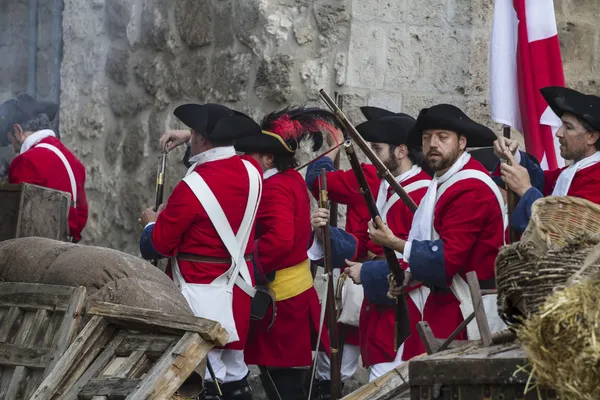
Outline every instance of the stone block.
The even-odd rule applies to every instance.
[[[567,21],[580,22],[587,22],[596,23],[600,12],[600,2],[593,0],[554,0],[555,15],[556,17],[557,23],[563,23]]]
[[[252,47],[253,41],[251,38],[257,26],[260,19],[260,0],[246,0],[244,1],[234,1],[233,6],[234,18],[236,22],[233,27],[236,37],[243,43],[251,47]]]
[[[405,22],[412,26],[437,27],[445,26],[446,22],[446,0],[406,0],[406,13]]]
[[[294,65],[294,61],[290,55],[280,54],[273,58],[265,57],[262,61],[258,69],[254,88],[258,98],[280,103],[287,101],[292,93],[292,70]]]
[[[198,52],[188,52],[173,59],[170,68],[166,69],[164,79],[168,79],[169,83],[166,86],[167,93],[174,99],[183,99],[190,100],[204,97],[209,84],[208,80],[209,72],[208,61],[206,57]]]
[[[228,51],[215,55],[212,62],[212,95],[217,101],[234,102],[242,100],[246,97],[246,93],[252,65],[252,54],[248,53],[236,53],[231,51]]]
[[[369,1],[359,0],[352,0],[352,14],[353,20],[368,21],[374,20],[374,21],[397,22],[404,22],[406,2],[405,0],[373,0]]]
[[[215,17],[215,21],[219,21],[213,27],[213,31],[215,46],[220,49],[224,49],[233,46],[235,38],[233,28],[236,22],[234,19],[232,3],[228,2],[223,4],[217,4],[214,11]]]
[[[303,63],[300,69],[300,76],[304,86],[306,95],[308,99],[315,100],[319,99],[319,90],[323,88],[329,88],[331,80],[331,69],[329,65],[329,60],[326,58],[322,58],[315,60],[310,60]]]
[[[348,68],[346,80],[346,85],[358,88],[380,89],[383,87],[386,68],[386,52],[388,39],[387,36],[387,29],[383,26],[372,25],[358,22],[355,22],[355,27],[353,27],[348,54]]]
[[[294,21],[293,26],[295,38],[297,43],[301,45],[311,42],[315,39],[316,28],[312,25],[311,15],[308,13],[304,13]]]
[[[105,69],[108,76],[115,82],[122,85],[127,85],[129,78],[128,64],[130,55],[130,49],[128,43],[122,40],[119,40],[112,43],[111,47],[107,56]]]
[[[596,44],[600,38],[600,31],[596,24],[575,20],[561,22],[558,26],[561,51],[564,69],[575,76],[588,76],[598,71],[598,56]]]
[[[586,94],[600,96],[600,80],[595,77],[583,77],[573,76],[572,74],[568,74],[565,78],[566,78],[566,86],[568,87]]]
[[[123,138],[121,164],[124,171],[132,173],[138,170],[144,158],[145,134],[147,130],[146,126],[147,122],[143,122],[141,118],[136,118],[126,123],[123,130],[124,140]]]
[[[141,33],[142,43],[147,46],[157,50],[168,50],[174,53],[178,51],[179,45],[175,36],[170,30],[168,10],[170,4],[170,0],[144,0],[141,13]]]
[[[400,93],[389,92],[379,91],[373,91],[369,93],[367,105],[377,107],[383,108],[389,110],[393,112],[403,112],[402,107],[402,97]],[[411,115],[416,118],[416,115]]]
[[[491,25],[493,18],[494,3],[487,0],[449,0],[447,4],[447,18],[449,23],[453,26],[478,27],[485,27],[491,30]],[[489,30],[486,37],[489,42]]]
[[[180,36],[185,44],[192,48],[204,46],[213,40],[213,30],[212,5],[209,0],[177,0],[175,7],[175,23],[179,30]],[[220,25],[215,24],[217,29]]]
[[[178,83],[173,77],[174,73],[172,65],[164,54],[160,53],[156,55],[147,53],[137,55],[134,64],[134,73],[137,81],[146,91],[149,94],[159,98],[162,93],[177,93],[179,88]],[[176,62],[180,58],[175,58]]]
[[[134,116],[148,107],[153,103],[152,98],[148,96],[145,92],[132,82],[125,88],[109,81],[108,86],[108,95],[110,106],[116,116],[120,117],[129,116]]]
[[[343,93],[343,111],[353,125],[355,126],[365,121],[366,120],[360,110],[360,107],[367,105],[368,94],[352,93]],[[334,94],[328,93],[332,96]]]
[[[104,155],[106,160],[109,165],[114,166],[118,159],[120,152],[120,148],[123,136],[121,129],[116,128],[109,131],[105,139],[104,146]]]
[[[393,90],[411,91],[415,88],[424,93],[455,93],[464,94],[469,75],[470,63],[475,62],[471,58],[471,48],[464,43],[469,43],[469,32],[455,29],[447,29],[416,27],[409,26],[393,29],[390,34],[387,63],[386,88]]]
[[[138,220],[142,211],[150,206],[154,206],[151,191],[146,185],[135,181],[131,176],[122,176],[118,189],[118,203],[115,224],[123,229],[126,233],[132,233],[140,227]],[[133,234],[128,236],[132,238]]]
[[[321,44],[326,47],[339,43],[340,41],[349,36],[350,22],[349,0],[322,0],[314,3],[314,12],[318,28],[321,35]]]
[[[159,144],[160,137],[170,129],[178,129],[181,128],[174,123],[178,120],[173,115],[171,111],[166,109],[162,110],[154,107],[150,112],[148,118],[148,148],[150,152],[157,153],[161,151]],[[183,159],[183,153],[181,157]],[[178,157],[174,155],[173,157]]]
[[[346,63],[347,53],[337,53],[334,63],[334,69],[336,73],[335,81],[338,86],[344,85],[346,78],[346,67],[347,67]]]
[[[106,0],[105,7],[105,15],[106,31],[111,39],[126,38],[127,28],[131,18],[132,14],[131,2],[127,0]]]

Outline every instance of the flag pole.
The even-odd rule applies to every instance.
[[[517,201],[517,197],[515,193],[506,186],[507,193],[507,197],[508,217],[509,225],[510,239],[511,243],[516,243],[519,239],[519,235],[517,231],[510,226],[510,220],[516,207]],[[507,125],[503,125],[503,136],[509,140],[511,136],[511,128]]]

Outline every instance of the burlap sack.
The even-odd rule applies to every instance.
[[[185,299],[171,280],[162,271],[140,258],[121,252],[106,248],[68,243],[37,237],[29,237],[0,242],[0,280],[11,282],[23,282],[86,287],[89,300],[103,301],[166,312],[193,315]]]

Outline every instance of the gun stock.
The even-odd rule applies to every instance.
[[[164,193],[164,182],[166,166],[166,161],[167,153],[165,149],[161,154],[161,159],[157,175],[155,204],[154,211],[158,211],[159,206],[163,203]],[[158,264],[158,259],[154,259],[151,263],[155,266],[159,265]]]
[[[379,215],[374,198],[371,192],[351,141],[346,141],[344,148],[356,177],[359,185],[359,190],[363,196],[367,204],[371,217],[375,224],[375,218]],[[410,321],[406,299],[404,295],[396,298],[395,315],[395,323],[394,346],[396,351],[401,344],[407,339],[410,334]],[[395,281],[397,286],[402,286],[404,279],[404,271],[401,267],[394,250],[383,246],[384,253],[388,267]]]
[[[388,182],[395,192],[413,213],[417,210],[417,205],[396,180],[389,170],[375,154],[367,143],[358,132],[342,111],[326,92],[322,89],[319,91],[321,99],[325,102],[328,107],[334,114],[344,129],[376,168],[381,176]]]

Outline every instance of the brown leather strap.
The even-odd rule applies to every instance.
[[[225,264],[232,265],[232,258],[223,258],[204,256],[199,255],[190,253],[179,253],[177,257],[178,261],[179,260],[194,262],[210,263],[221,264]],[[251,255],[244,255],[244,259],[247,261],[251,261]]]

